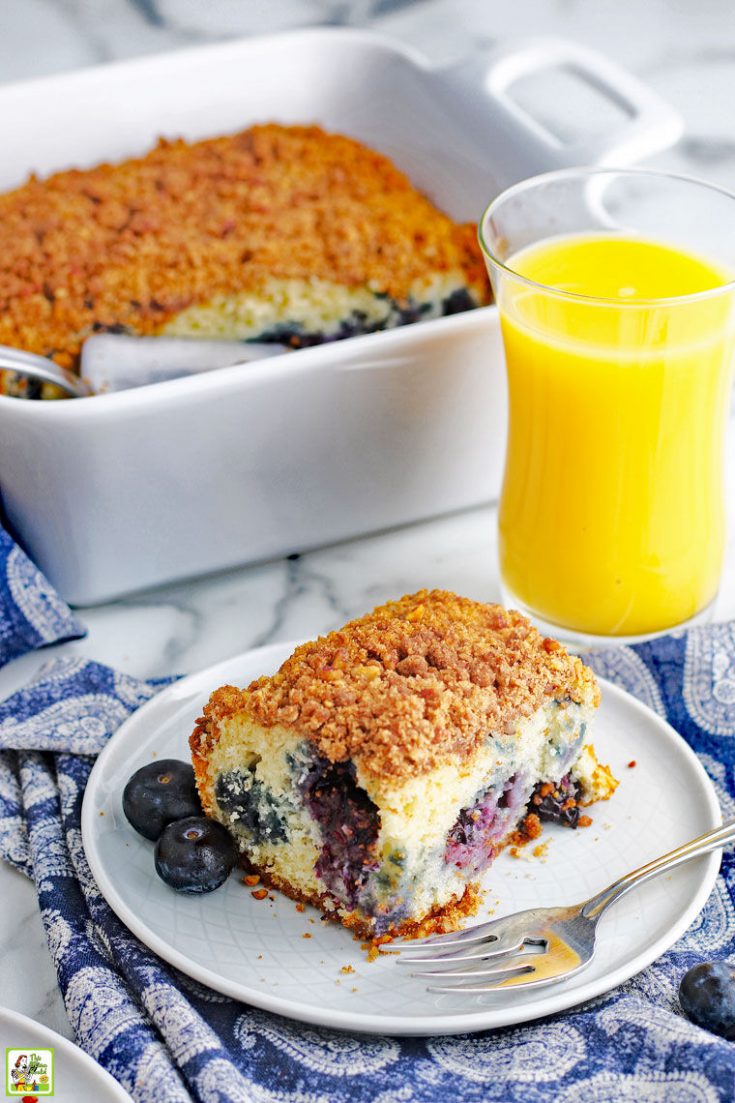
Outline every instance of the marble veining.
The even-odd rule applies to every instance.
[[[655,158],[658,165],[704,177],[735,190],[735,137],[731,109],[735,94],[735,23],[731,0],[635,0],[623,6],[616,0],[518,0],[512,5],[487,4],[487,0],[210,0],[205,4],[197,0],[5,0],[0,7],[0,80],[7,81],[245,34],[323,23],[367,25],[419,48],[437,63],[452,61],[499,38],[549,34],[569,37],[604,51],[644,79],[683,114],[687,133],[677,147]],[[495,510],[488,507],[286,559],[220,574],[83,611],[89,637],[53,650],[89,656],[145,678],[194,671],[252,646],[324,632],[386,599],[423,586],[447,587],[484,600],[499,599],[495,554]],[[18,873],[0,865],[0,1001],[71,1037],[47,950],[33,890]],[[37,652],[0,671],[0,696],[5,696],[27,680],[50,655]],[[719,620],[735,616],[735,548],[731,534],[722,591],[714,613]],[[731,439],[728,463],[730,513],[735,516],[735,453]]]

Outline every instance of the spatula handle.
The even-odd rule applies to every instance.
[[[84,397],[91,393],[90,389],[84,381],[46,357],[5,346],[0,346],[0,370],[9,370],[27,378],[57,385],[73,397]]]

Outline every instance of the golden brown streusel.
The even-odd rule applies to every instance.
[[[529,717],[549,698],[600,700],[594,677],[578,658],[551,644],[520,613],[463,598],[444,591],[421,591],[386,604],[329,635],[300,646],[274,676],[257,679],[244,691],[226,685],[213,694],[190,740],[195,763],[206,755],[217,740],[219,723],[241,710],[264,728],[282,724],[314,742],[321,754],[332,761],[354,760],[361,770],[378,778],[404,779],[432,771],[440,762],[472,756],[490,732],[511,733],[520,719]]]
[[[238,292],[256,292],[270,279],[323,279],[351,287],[367,285],[402,302],[414,281],[461,269],[480,302],[489,301],[489,286],[472,224],[458,225],[435,208],[386,157],[347,137],[326,133],[317,126],[284,126],[269,124],[197,143],[163,140],[145,156],[83,170],[63,171],[42,180],[32,176],[24,185],[0,197],[0,343],[52,356],[64,366],[75,366],[83,338],[97,328],[122,327],[140,335],[156,333],[183,309]]]

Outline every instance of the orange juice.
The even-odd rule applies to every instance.
[[[507,363],[510,408],[509,439],[499,521],[501,573],[510,595],[548,622],[594,635],[640,635],[680,624],[706,607],[716,595],[724,551],[723,444],[733,349],[732,295],[718,293],[685,299],[722,286],[732,277],[701,258],[651,240],[604,233],[554,237],[516,253],[505,264],[532,284],[509,275],[502,281],[499,303]]]

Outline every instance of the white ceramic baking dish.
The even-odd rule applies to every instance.
[[[507,402],[496,310],[489,308],[298,352],[254,365],[226,369],[119,394],[53,403],[31,403],[0,396],[0,486],[8,519],[32,557],[69,602],[90,604],[164,582],[300,550],[491,500],[499,491]],[[365,141],[388,155],[455,218],[477,219],[489,198],[516,179],[572,163],[626,163],[668,145],[679,135],[678,117],[644,86],[596,53],[556,39],[516,43],[445,68],[433,68],[417,53],[369,33],[324,29],[240,41],[0,87],[1,188],[19,183],[31,169],[41,173],[140,153],[161,134],[192,139],[240,129],[256,121],[315,122]],[[559,67],[621,109],[620,123],[586,142],[562,142],[522,109],[512,93],[520,77]]]

